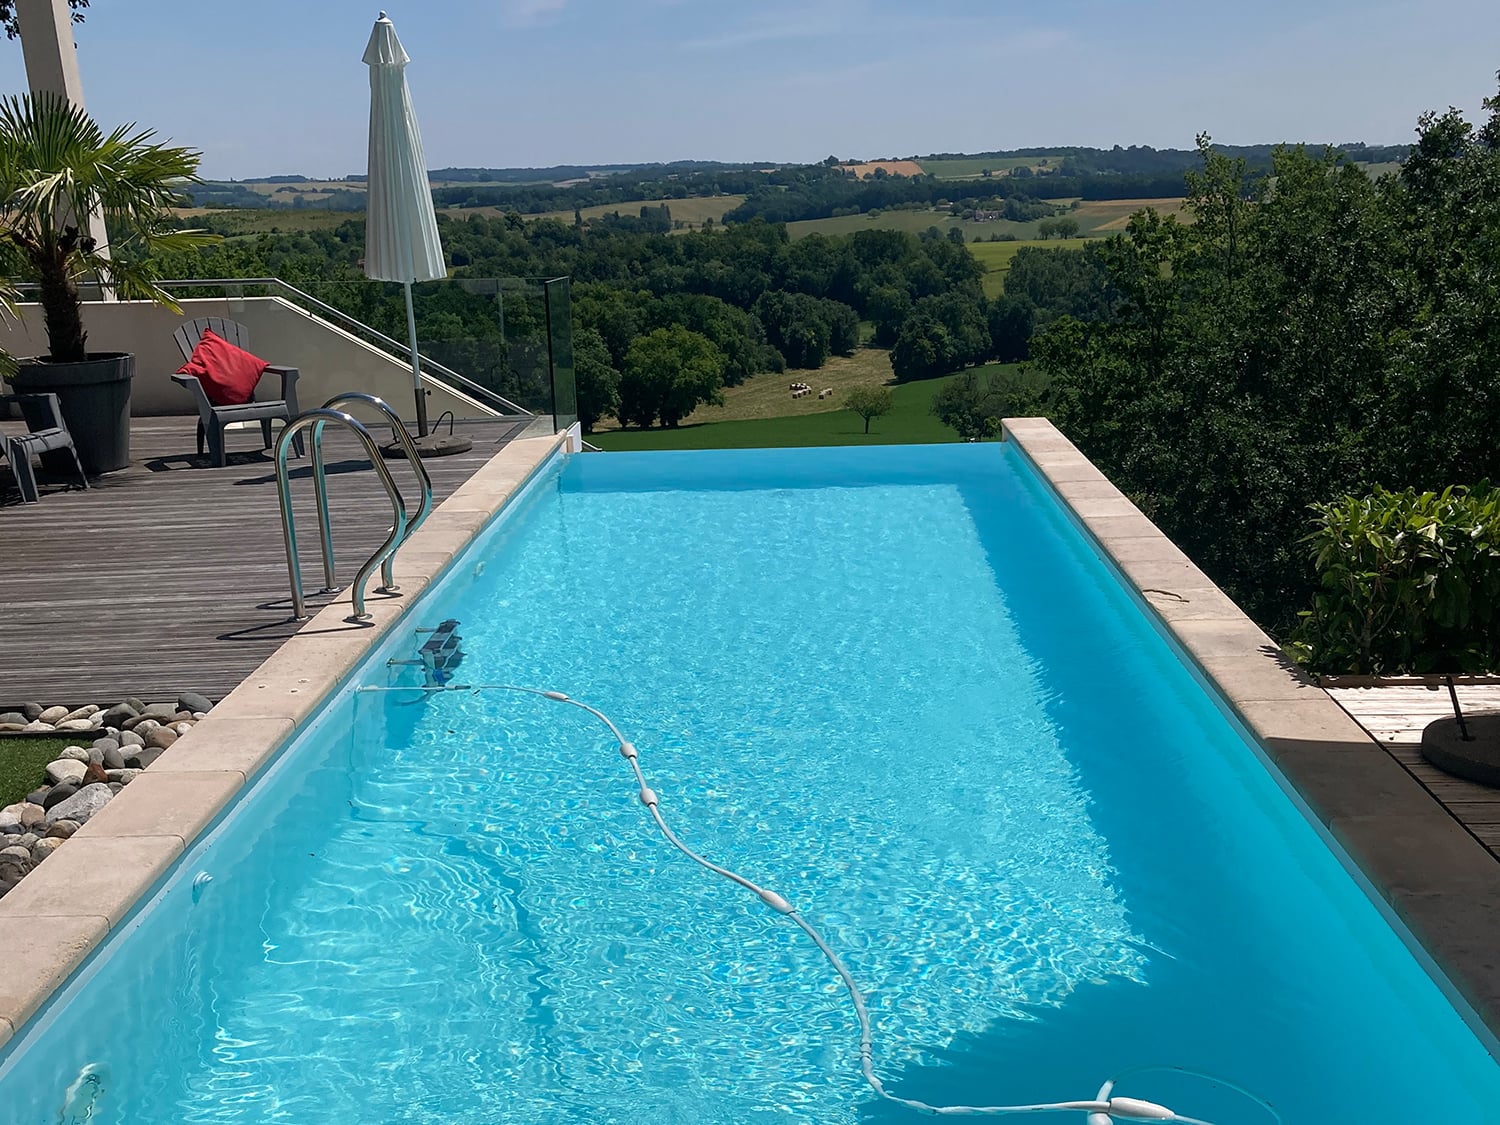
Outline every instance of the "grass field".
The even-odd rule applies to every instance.
[[[722,221],[724,215],[741,205],[746,197],[742,195],[721,195],[710,197],[700,197],[659,201],[666,203],[670,210],[674,222],[683,221],[694,227],[700,226],[711,217],[716,224]],[[642,205],[656,206],[655,201],[599,205],[581,209],[583,217],[587,220],[615,212],[625,215],[638,215]],[[556,218],[570,223],[574,216],[572,210],[551,212],[526,218]]]
[[[705,407],[678,429],[664,429],[596,432],[589,440],[606,450],[757,448],[839,445],[943,443],[958,441],[956,432],[940,423],[929,410],[935,394],[958,375],[893,386],[895,408],[891,414],[873,420],[866,436],[862,418],[825,400],[820,408],[790,415],[791,400],[785,398],[785,386],[796,377],[766,374],[725,394],[739,398],[759,402],[759,408],[780,410],[775,416],[739,417],[735,420],[699,421],[708,417]],[[830,385],[833,377],[827,368],[806,374],[803,380],[818,388]],[[764,379],[781,389],[781,397],[761,398],[755,385]],[[1016,371],[1017,365],[988,364],[976,371]],[[884,361],[885,352],[870,349]],[[794,400],[800,406],[809,400]]]
[[[351,219],[364,221],[364,211],[336,211],[313,209],[234,209],[180,208],[173,212],[180,218],[190,221],[212,217],[212,223],[203,224],[229,237],[267,233],[282,233],[332,229]]]
[[[686,222],[690,229],[697,229],[710,217],[718,224],[724,215],[744,202],[744,195],[722,195],[711,197],[698,197],[678,200],[642,201],[597,205],[579,209],[585,221],[616,212],[623,216],[638,215],[642,205],[655,206],[657,202],[665,202],[670,209],[673,220]],[[508,209],[494,206],[483,206],[470,208],[442,208],[439,212],[455,218],[465,218],[472,215],[480,215],[491,218],[504,216]],[[523,216],[529,221],[548,218],[573,223],[574,211],[569,209]]]
[[[852,357],[831,357],[823,367],[814,371],[791,370],[780,374],[768,373],[757,376],[738,386],[725,388],[723,406],[700,405],[683,423],[690,425],[825,413],[841,410],[844,393],[855,385],[883,385],[892,382],[893,375],[886,348],[860,348]],[[793,399],[788,385],[794,382],[808,382],[814,389],[813,394]],[[613,419],[606,419],[595,432],[604,433],[619,430]],[[831,386],[836,394],[820,400],[816,393]]]
[[[1081,202],[1078,209],[1070,212],[1071,216],[1079,221],[1081,234],[1107,235],[1123,230],[1129,222],[1130,217],[1140,210],[1151,208],[1163,215],[1177,215],[1180,221],[1190,221],[1191,216],[1183,211],[1186,200],[1182,198],[1150,198],[1130,200],[1102,200]]]
[[[826,411],[802,415],[684,425],[678,428],[598,433],[589,439],[605,450],[756,448],[840,445],[934,443],[958,441],[957,434],[930,414],[930,404],[937,391],[955,376],[894,387],[895,408],[891,414],[872,420],[870,434],[865,436],[863,419],[847,410]],[[768,375],[757,378],[781,378]]]

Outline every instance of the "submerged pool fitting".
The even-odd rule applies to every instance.
[[[1086,1114],[1086,1125],[1109,1125],[1113,1122],[1163,1121],[1189,1125],[1215,1125],[1203,1119],[1184,1115],[1156,1102],[1113,1094],[1115,1087],[1126,1077],[1156,1072],[1192,1076],[1236,1093],[1265,1111],[1279,1125],[1285,1125],[1282,1116],[1269,1102],[1227,1079],[1192,1069],[1168,1065],[1135,1066],[1108,1077],[1093,1098],[1058,1102],[987,1106],[950,1105],[939,1106],[889,1093],[874,1069],[872,1024],[864,995],[843,960],[811,923],[783,896],[713,862],[692,850],[674,833],[661,814],[659,794],[648,784],[642,769],[637,748],[601,710],[558,691],[508,684],[434,684],[429,676],[426,686],[363,686],[357,692],[472,693],[505,692],[535,696],[581,709],[603,724],[617,741],[619,753],[629,764],[638,786],[638,798],[651,816],[663,838],[694,863],[752,893],[773,910],[791,921],[809,937],[841,980],[849,996],[860,1028],[860,1060],[864,1080],[879,1098],[928,1115],[977,1116],[1070,1112]]]

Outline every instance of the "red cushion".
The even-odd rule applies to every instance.
[[[205,329],[188,362],[177,373],[194,375],[199,379],[210,402],[217,406],[236,405],[250,402],[261,375],[269,365],[263,360],[229,342],[210,330]]]

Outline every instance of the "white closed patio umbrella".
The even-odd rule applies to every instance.
[[[364,271],[370,279],[403,282],[419,435],[429,434],[425,397],[422,387],[411,286],[413,282],[446,278],[447,272],[438,232],[421,139],[405,73],[408,58],[385,11],[380,12],[362,60],[369,66],[371,97],[368,162],[367,234]]]

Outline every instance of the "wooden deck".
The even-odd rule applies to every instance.
[[[228,693],[299,627],[291,621],[288,580],[272,458],[258,448],[259,432],[230,431],[228,466],[215,469],[195,453],[195,418],[136,419],[132,425],[132,467],[99,478],[88,493],[64,482],[44,480],[41,503],[21,505],[7,465],[0,471],[0,711],[19,704],[109,704],[132,694],[149,701],[170,700],[186,689],[217,699]],[[347,583],[390,528],[390,504],[352,435],[329,429],[324,442],[339,579]],[[427,461],[439,503],[524,428],[522,423],[497,421],[459,423],[458,431],[475,441],[472,452]],[[310,593],[323,586],[315,511],[306,461],[293,460],[297,523],[304,582]],[[392,471],[414,511],[417,495],[407,466],[394,461]]]
[[[1428,763],[1419,752],[1422,730],[1431,721],[1454,714],[1446,687],[1435,689],[1424,686],[1388,685],[1375,687],[1336,687],[1327,689],[1330,696],[1393,755],[1462,825],[1500,859],[1500,791],[1447,774]],[[1465,714],[1500,711],[1500,684],[1458,685],[1458,700]]]

